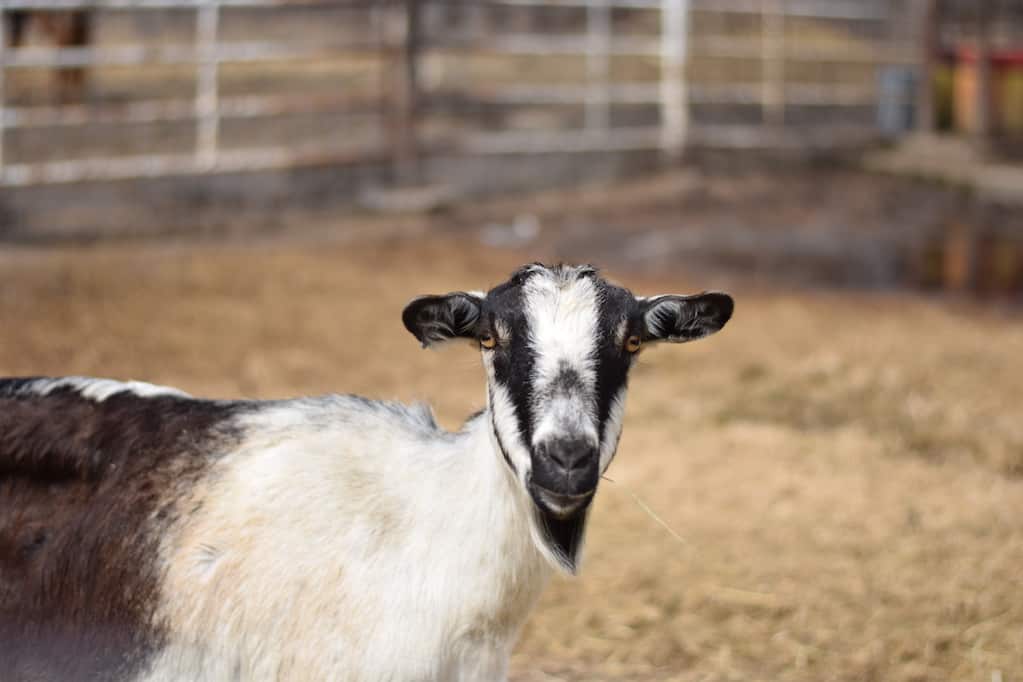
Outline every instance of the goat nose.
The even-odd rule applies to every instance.
[[[576,473],[589,467],[595,457],[595,449],[589,441],[579,438],[563,438],[551,441],[545,446],[546,453],[553,463],[566,474]]]

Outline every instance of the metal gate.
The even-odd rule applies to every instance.
[[[283,168],[308,164],[392,162],[399,177],[415,178],[417,160],[436,152],[476,155],[657,149],[674,158],[689,144],[742,147],[839,143],[872,135],[879,66],[916,63],[907,3],[859,0],[403,0],[0,0],[0,16],[5,28],[12,13],[87,11],[123,28],[98,31],[90,44],[60,47],[37,42],[13,47],[0,34],[0,185],[10,186]],[[88,68],[96,83],[81,101],[56,103],[37,96],[45,74],[61,68]],[[131,150],[100,144],[107,135],[120,141],[140,126],[149,131]],[[174,14],[174,31],[144,29],[159,13]],[[131,35],[126,25],[139,26],[145,40]],[[828,112],[811,126],[813,110]]]

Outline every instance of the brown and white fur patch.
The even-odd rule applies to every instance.
[[[56,381],[41,379],[0,381],[0,654],[6,679],[45,680],[125,679],[143,668],[148,656],[162,645],[167,632],[149,617],[158,603],[163,569],[156,555],[161,537],[180,520],[175,502],[205,475],[216,454],[237,441],[238,433],[229,420],[239,407],[231,404],[192,400],[145,385],[143,398],[132,391],[141,385],[122,384],[122,391],[112,391],[113,383],[71,379]]]
[[[512,641],[545,582],[549,567],[530,540],[528,500],[514,492],[514,479],[505,468],[478,455],[489,448],[489,420],[476,417],[458,434],[441,431],[426,409],[344,396],[264,403],[202,401],[167,392],[77,380],[0,381],[0,649],[16,680],[145,680],[456,680],[503,679]]]

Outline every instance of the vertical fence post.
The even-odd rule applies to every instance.
[[[421,181],[417,132],[417,119],[419,112],[419,64],[421,41],[420,0],[406,0],[398,5],[393,34],[389,51],[392,55],[390,70],[393,113],[393,162],[395,177],[399,184],[413,185]]]
[[[785,15],[784,0],[761,0],[762,43],[761,41],[762,87],[761,101],[763,120],[767,125],[780,127],[784,125],[785,107]]]
[[[606,131],[610,124],[610,42],[612,30],[610,0],[588,0],[586,7],[587,17],[587,29],[586,56],[588,84],[585,113],[585,126],[588,131]]]
[[[197,8],[196,38],[197,62],[197,96],[196,103],[197,127],[197,145],[196,150],[198,165],[208,169],[216,166],[218,156],[219,132],[219,90],[218,83],[219,57],[217,48],[219,23],[219,0],[206,0]]]
[[[682,156],[686,142],[689,123],[686,65],[689,6],[689,0],[661,0],[661,63],[660,96],[661,132],[661,150],[669,160],[676,160]]]

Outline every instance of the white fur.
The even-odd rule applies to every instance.
[[[493,428],[496,432],[493,446],[496,451],[502,446],[512,461],[521,481],[525,485],[532,466],[530,452],[523,442],[520,426],[512,399],[506,388],[493,380],[493,364],[491,355],[484,353],[483,360],[489,381],[488,406],[488,415],[493,423]],[[500,444],[496,439],[499,435]]]
[[[78,392],[82,397],[99,402],[103,402],[113,395],[124,392],[128,392],[140,397],[172,396],[185,398],[190,397],[187,393],[173,388],[137,381],[124,382],[107,379],[99,379],[75,376],[69,376],[56,379],[40,379],[34,382],[24,390],[46,396],[56,390],[68,389]]]
[[[610,410],[604,426],[603,442],[600,447],[600,460],[599,467],[601,474],[605,473],[615,454],[623,428],[625,405],[627,391],[623,386],[612,400]]]
[[[571,434],[586,437],[597,445],[597,431],[594,401],[596,377],[594,365],[599,309],[596,287],[590,277],[576,277],[572,271],[566,276],[546,271],[544,275],[534,275],[525,282],[523,294],[526,314],[530,327],[530,344],[535,356],[533,395],[538,396],[533,405],[535,428],[533,434],[533,446],[556,434]],[[583,386],[578,394],[549,396],[548,388],[565,366],[579,374]]]
[[[169,630],[169,643],[140,681],[148,682],[243,680],[439,681],[470,682],[505,679],[508,657],[519,629],[542,589],[551,567],[533,538],[531,504],[493,445],[489,414],[483,414],[457,435],[437,430],[420,417],[390,403],[380,406],[345,398],[283,402],[245,418],[245,443],[220,459],[211,475],[180,508],[193,512],[163,540],[162,554],[168,567],[160,606],[154,618]]]

